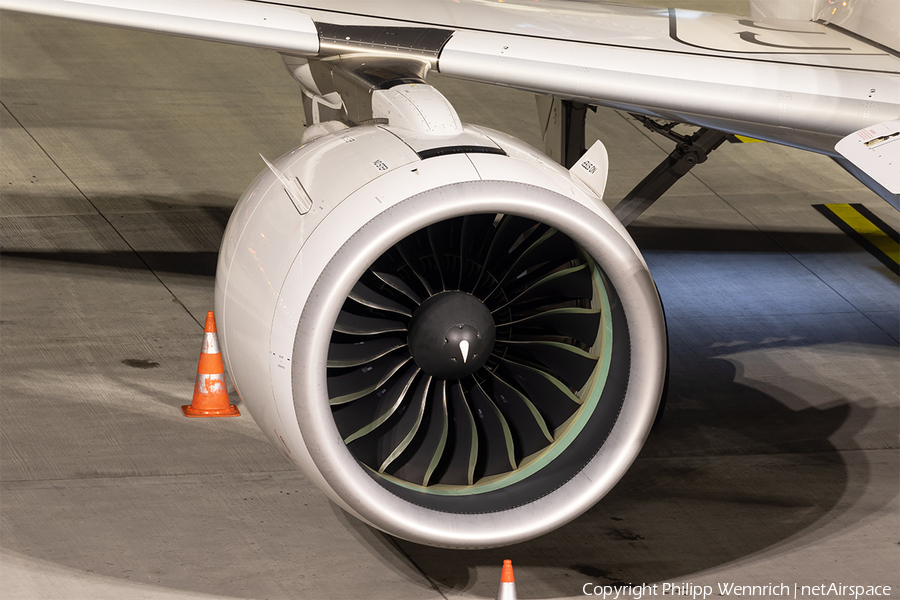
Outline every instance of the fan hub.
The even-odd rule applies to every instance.
[[[473,374],[484,365],[493,349],[495,338],[495,325],[490,312],[482,301],[465,292],[451,291],[437,294],[425,300],[413,314],[409,330],[409,346],[411,354],[417,365],[426,373],[438,379],[458,379]]]

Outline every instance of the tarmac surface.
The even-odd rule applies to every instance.
[[[671,349],[671,381],[668,411],[631,470],[609,496],[571,524],[536,540],[503,549],[464,552],[429,548],[390,538],[347,515],[324,497],[267,442],[251,418],[184,419],[179,406],[190,401],[206,310],[211,309],[218,244],[234,202],[263,166],[257,153],[274,158],[298,145],[304,125],[299,91],[275,53],[6,13],[0,19],[0,187],[0,303],[0,597],[29,599],[248,598],[496,598],[503,558],[513,559],[519,599],[582,598],[584,586],[662,585],[720,585],[887,585],[900,598],[900,354],[900,278],[812,207],[824,203],[861,203],[897,231],[899,214],[826,158],[770,144],[725,144],[630,227],[656,278],[667,311]],[[589,122],[588,140],[602,139],[610,150],[610,205],[622,197],[671,150],[671,143],[650,133],[626,115],[601,109]],[[433,77],[466,121],[505,130],[537,146],[539,135],[532,95]],[[771,589],[754,597],[780,597]]]

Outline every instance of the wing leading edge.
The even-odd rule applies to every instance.
[[[55,17],[139,30],[304,54],[314,56],[319,52],[318,34],[313,20],[306,14],[293,8],[273,4],[249,2],[238,0],[193,0],[189,3],[175,0],[159,0],[149,3],[138,0],[115,0],[91,2],[80,2],[64,0],[1,0],[0,9]]]

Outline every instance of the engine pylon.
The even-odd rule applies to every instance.
[[[512,564],[511,560],[507,559],[504,560],[501,575],[501,582],[497,600],[517,600],[517,594],[516,590]]]
[[[241,416],[238,408],[229,402],[225,381],[224,366],[218,342],[214,311],[208,311],[204,329],[204,335],[191,405],[182,405],[182,411],[186,417],[218,417]]]

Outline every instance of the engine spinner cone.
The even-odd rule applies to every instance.
[[[484,365],[493,350],[496,336],[494,322],[489,310],[481,300],[465,292],[449,291],[434,295],[422,303],[413,314],[410,325],[408,341],[411,354],[417,365],[426,373],[438,379],[456,380],[474,373]]]

